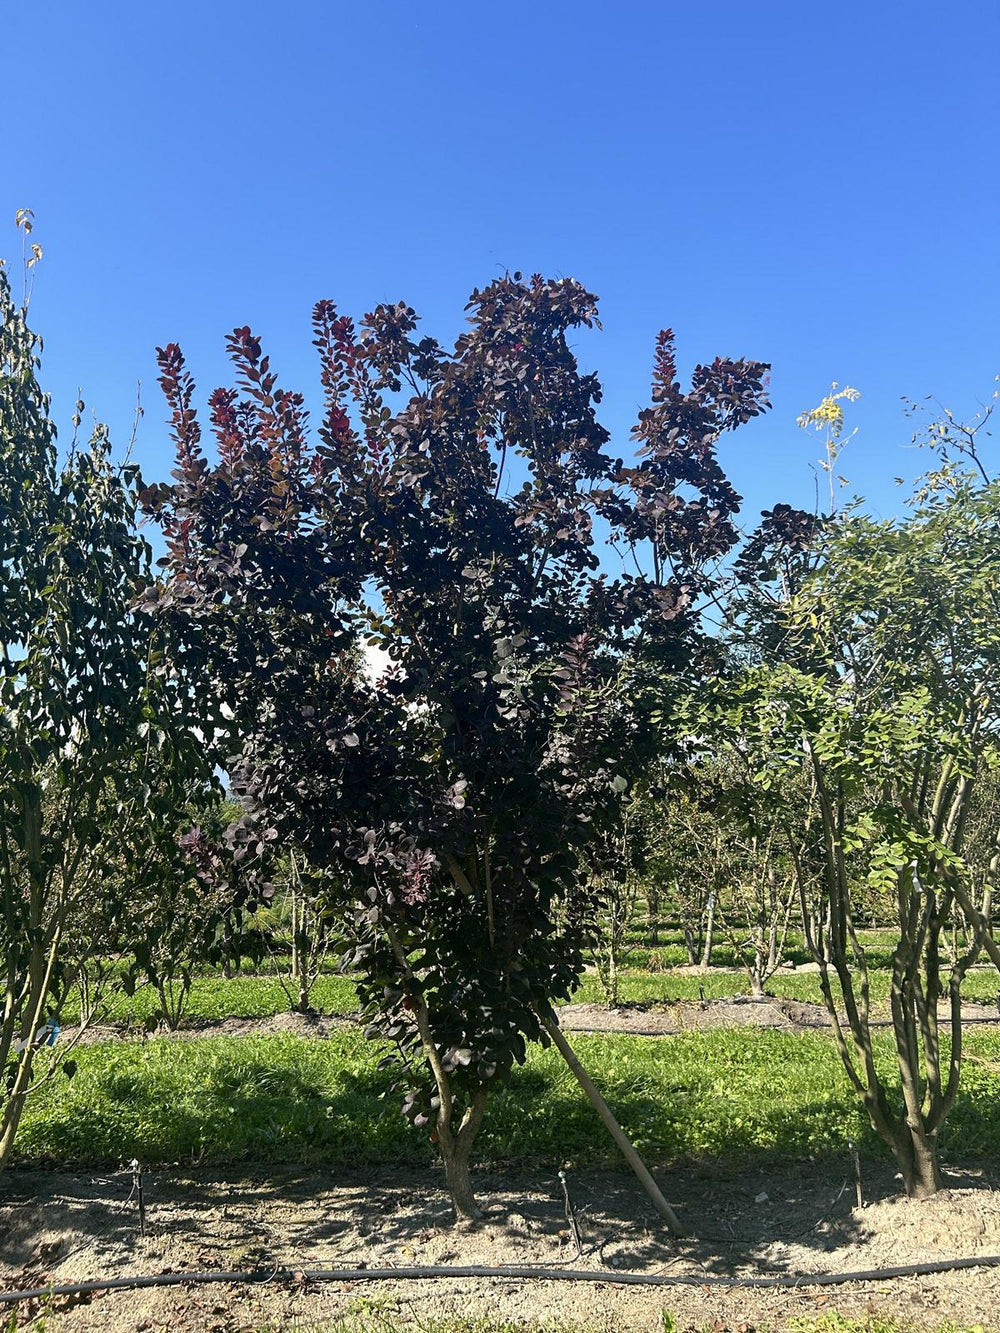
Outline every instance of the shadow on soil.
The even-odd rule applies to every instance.
[[[553,1172],[481,1173],[476,1182],[487,1219],[475,1228],[454,1227],[439,1171],[277,1168],[265,1174],[172,1169],[147,1174],[145,1185],[149,1237],[141,1239],[130,1173],[76,1175],[19,1169],[0,1179],[0,1284],[8,1288],[15,1277],[44,1272],[64,1281],[138,1271],[344,1267],[450,1263],[529,1264],[667,1272],[675,1265],[720,1275],[749,1270],[782,1273],[804,1248],[821,1255],[866,1241],[865,1211],[855,1209],[854,1188],[846,1170],[828,1164],[793,1173],[756,1169],[733,1177],[719,1170],[660,1173],[660,1179],[690,1236],[678,1244],[671,1239],[631,1177],[614,1172],[568,1173],[568,1188],[584,1244],[579,1254],[567,1220],[560,1183]],[[865,1164],[866,1202],[877,1203],[899,1192],[888,1165]],[[978,1171],[949,1172],[950,1188],[989,1190],[995,1184]]]

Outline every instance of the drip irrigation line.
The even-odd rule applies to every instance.
[[[604,1270],[549,1269],[537,1266],[427,1266],[327,1269],[276,1268],[272,1270],[185,1272],[113,1278],[51,1285],[23,1291],[0,1293],[0,1305],[57,1296],[75,1296],[103,1291],[214,1283],[263,1284],[280,1281],[289,1283],[378,1281],[470,1278],[590,1282],[617,1285],[667,1287],[683,1285],[732,1289],[802,1288],[920,1276],[971,1268],[1000,1266],[1000,1254],[846,1272],[728,1277],[705,1274],[664,1275]]]
[[[665,1029],[597,1027],[566,1027],[563,1031],[578,1036],[633,1036],[647,1038],[663,1038],[683,1035],[691,1029]],[[785,1023],[771,1025],[750,1023],[740,1026],[747,1027],[771,1028],[776,1031],[833,1031],[832,1023],[819,1021],[793,1020],[786,1018]],[[989,1025],[995,1027],[1000,1025],[1000,1014],[996,1017],[969,1017],[962,1020],[963,1027],[978,1025]],[[891,1028],[892,1020],[869,1020],[870,1028]]]

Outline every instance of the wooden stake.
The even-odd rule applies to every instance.
[[[849,1140],[848,1145],[851,1157],[855,1179],[857,1205],[859,1209],[864,1207],[860,1162],[857,1147],[853,1140]]]
[[[617,1121],[608,1105],[582,1065],[555,1021],[541,1018],[544,1027],[636,1175],[657,1211],[666,1222],[671,1232],[679,1237],[684,1235],[680,1222],[637,1152]]]

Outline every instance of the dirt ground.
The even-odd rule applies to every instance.
[[[559,1009],[560,1024],[568,1031],[593,1032],[615,1031],[648,1036],[665,1035],[692,1029],[743,1026],[755,1026],[797,1031],[831,1027],[831,1019],[824,1006],[785,998],[735,996],[702,1001],[642,1002],[625,1004],[614,1010],[602,1004],[572,1004]],[[997,1025],[1000,1021],[997,1009],[966,1002],[962,1004],[963,1023],[970,1025]],[[889,1026],[887,1020],[873,1020],[872,1027]],[[947,1017],[946,1009],[942,1006],[942,1016]]]
[[[900,1197],[891,1168],[865,1166],[866,1207],[858,1209],[846,1162],[843,1175],[817,1170],[732,1176],[719,1171],[662,1173],[661,1182],[690,1236],[673,1243],[630,1175],[575,1173],[567,1183],[585,1241],[580,1255],[572,1238],[559,1181],[552,1173],[482,1174],[478,1187],[488,1217],[477,1227],[454,1227],[439,1172],[372,1170],[351,1175],[293,1168],[253,1171],[162,1170],[146,1177],[148,1236],[140,1237],[131,1176],[17,1171],[0,1176],[0,1288],[10,1291],[119,1275],[248,1270],[261,1274],[254,1282],[121,1291],[17,1307],[26,1327],[44,1315],[47,1333],[105,1333],[317,1329],[334,1316],[391,1314],[416,1327],[427,1317],[493,1316],[520,1322],[580,1323],[591,1329],[660,1333],[668,1310],[679,1328],[752,1333],[784,1329],[793,1318],[835,1310],[845,1314],[886,1313],[920,1328],[948,1320],[1000,1329],[1000,1268],[980,1267],[936,1275],[784,1290],[715,1288],[702,1278],[857,1271],[954,1258],[1000,1255],[1000,1180],[977,1170],[951,1172],[946,1191],[920,1205]],[[829,1025],[824,1009],[794,1000],[737,998],[656,1005],[570,1005],[559,1012],[567,1032],[623,1031],[655,1037],[694,1028],[748,1024],[800,1031]],[[495,1278],[288,1284],[267,1279],[274,1270],[429,1265],[532,1265],[655,1273],[700,1280],[667,1288]],[[252,1032],[292,1032],[321,1038],[353,1017],[281,1014],[267,1019],[230,1019],[171,1034],[178,1040]],[[965,1006],[968,1022],[997,1023],[996,1011]],[[108,1038],[99,1028],[83,1039]]]
[[[715,1027],[756,1026],[798,1031],[831,1027],[829,1015],[822,1005],[775,997],[752,998],[743,994],[727,998],[692,1000],[630,1002],[613,1009],[602,1003],[570,1004],[559,1008],[560,1025],[568,1032],[622,1032],[650,1037]],[[323,1038],[335,1030],[358,1023],[354,1014],[299,1014],[286,1012],[266,1017],[194,1021],[176,1031],[159,1030],[155,1036],[187,1041],[203,1037],[284,1033]],[[118,1039],[145,1040],[150,1034],[118,1025],[90,1027],[81,1034],[74,1028],[63,1029],[64,1040],[87,1043]],[[963,1021],[970,1026],[1000,1024],[998,1008],[967,1002],[962,1005]],[[874,1021],[873,1026],[888,1026],[888,1021]]]
[[[891,1171],[868,1167],[865,1187],[872,1201],[858,1210],[847,1172],[761,1173],[731,1179],[717,1173],[662,1173],[661,1182],[691,1236],[674,1244],[629,1175],[574,1172],[567,1183],[585,1237],[582,1256],[571,1239],[558,1178],[544,1174],[482,1174],[477,1185],[488,1217],[475,1227],[455,1228],[436,1172],[371,1170],[349,1176],[295,1168],[258,1173],[172,1169],[147,1177],[148,1237],[140,1238],[131,1176],[14,1171],[0,1179],[0,1285],[5,1291],[116,1274],[257,1269],[261,1280],[237,1285],[204,1285],[99,1294],[80,1304],[55,1298],[46,1317],[46,1333],[209,1330],[317,1329],[335,1315],[392,1312],[405,1324],[436,1316],[493,1316],[518,1321],[578,1322],[594,1329],[652,1333],[663,1329],[663,1310],[673,1313],[678,1328],[746,1332],[786,1328],[790,1319],[835,1310],[845,1314],[886,1313],[919,1326],[955,1322],[996,1327],[1000,1319],[1000,1269],[984,1267],[931,1276],[787,1290],[719,1289],[703,1284],[661,1288],[511,1279],[444,1279],[286,1285],[266,1279],[275,1268],[407,1266],[417,1264],[527,1264],[703,1277],[855,1271],[925,1261],[1000,1254],[1000,1181],[976,1172],[952,1172],[946,1190],[926,1204],[900,1198]],[[25,1327],[40,1314],[38,1305],[19,1309]]]

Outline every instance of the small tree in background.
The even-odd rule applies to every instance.
[[[314,447],[308,442],[303,397],[280,388],[257,339],[243,327],[228,340],[239,384],[209,398],[219,461],[204,459],[190,378],[176,345],[159,353],[178,453],[177,484],[150,488],[145,499],[165,526],[170,577],[160,611],[179,616],[188,655],[204,662],[206,685],[230,706],[231,778],[248,811],[231,840],[250,861],[289,840],[327,877],[327,909],[340,920],[351,912],[352,952],[370,1027],[396,1049],[406,1114],[439,1142],[457,1215],[476,1216],[468,1163],[491,1090],[505,1085],[530,1042],[554,1033],[553,1003],[573,992],[597,928],[600,892],[590,853],[611,843],[621,817],[621,798],[648,761],[650,708],[711,663],[694,612],[711,564],[731,547],[738,500],[715,459],[717,436],[764,410],[763,365],[723,359],[696,369],[690,392],[677,385],[670,333],[658,345],[653,400],[634,430],[640,456],[632,467],[606,453],[609,436],[596,419],[600,383],[578,368],[567,337],[596,321],[596,300],[577,283],[512,276],[472,295],[469,328],[450,353],[416,331],[416,316],[406,305],[380,306],[357,329],[324,301],[313,320],[326,405]],[[602,573],[597,519],[648,573]],[[379,647],[387,664],[376,680],[357,666],[359,638]]]
[[[633,925],[644,867],[647,837],[645,825],[646,807],[641,798],[622,802],[620,825],[605,846],[594,848],[592,873],[598,882],[593,886],[599,902],[593,951],[599,982],[609,1009],[617,1008],[620,998],[620,972],[623,955],[627,948],[629,933]]]
[[[657,780],[649,784],[642,797],[643,863],[642,872],[650,919],[655,909],[674,913],[680,925],[690,966],[710,966],[714,947],[718,900],[729,870],[720,825],[696,794],[690,779],[690,766],[679,762],[657,766]]]
[[[304,859],[299,851],[292,846],[280,857],[275,882],[274,903],[267,913],[270,926],[266,951],[272,971],[287,998],[292,1012],[309,1015],[313,1010],[311,999],[313,990],[326,964],[342,952],[344,940],[321,906],[330,897],[323,879]]]
[[[791,917],[798,899],[794,865],[786,850],[784,830],[797,805],[790,782],[777,791],[764,792],[755,780],[755,772],[738,737],[727,737],[714,761],[698,764],[692,772],[692,790],[700,796],[703,814],[715,828],[715,836],[706,858],[715,882],[715,913],[720,929],[732,948],[735,960],[746,969],[752,997],[763,997],[766,984],[782,961]]]

